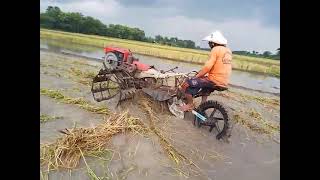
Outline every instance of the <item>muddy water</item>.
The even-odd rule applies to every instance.
[[[234,85],[256,90],[264,91],[265,92],[276,93],[280,94],[280,79],[278,78],[259,74],[233,70],[233,72],[230,81],[231,84]],[[101,58],[104,54],[102,49],[95,47],[83,45],[64,42],[62,43],[56,40],[40,39],[40,47],[56,51],[72,53],[88,57],[95,58]],[[201,65],[199,65],[174,61],[149,56],[141,55],[136,54],[135,56],[139,58],[141,62],[153,65],[158,69],[167,70],[176,66],[180,67],[175,71],[180,72],[188,72],[193,70],[197,70],[201,69]]]
[[[156,115],[160,119],[158,123],[167,137],[171,139],[173,145],[181,152],[199,166],[203,175],[199,176],[190,175],[189,179],[217,179],[226,180],[230,179],[251,180],[260,179],[258,180],[280,179],[280,145],[272,141],[258,142],[262,141],[260,137],[254,138],[253,134],[244,129],[241,125],[235,124],[233,129],[231,138],[229,143],[222,142],[215,139],[215,132],[209,133],[207,128],[198,128],[194,127],[190,120],[181,120],[165,113],[158,112]],[[147,138],[136,135],[128,134],[120,134],[113,137],[111,142],[108,148],[113,149],[115,153],[111,161],[104,163],[96,159],[87,158],[88,164],[98,176],[108,176],[112,179],[123,179],[136,180],[140,179],[144,180],[153,179],[187,179],[182,176],[177,176],[176,172],[173,168],[174,163],[167,156],[160,145],[157,137],[151,137]],[[89,63],[93,62],[82,58],[74,58],[54,53],[40,51],[40,62],[44,64],[50,64],[58,66],[58,68],[52,68],[52,66],[41,66],[40,71],[48,74],[40,73],[41,88],[62,89],[64,94],[74,97],[82,97],[89,101],[94,102],[90,93],[90,87],[77,83],[72,80],[67,78],[68,74],[62,68],[68,69],[72,66],[86,70],[98,70],[97,68],[80,65],[71,62],[76,61]],[[40,96],[40,112],[46,114],[63,118],[41,124],[40,134],[41,142],[53,142],[56,138],[61,136],[58,130],[73,127],[75,123],[81,127],[91,127],[103,120],[103,116],[87,112],[73,105],[69,105],[58,103],[56,101],[44,96]],[[244,111],[252,107],[264,112],[262,117],[276,121],[280,118],[275,116],[279,113],[278,107],[274,109],[272,113],[262,105],[254,102],[237,101],[220,96],[214,95],[208,98],[214,99],[224,103],[230,108]],[[146,123],[149,121],[145,114],[144,110],[139,106],[139,98],[134,101],[129,101],[116,108],[114,100],[106,101],[97,104],[106,106],[114,111],[121,112],[128,110],[133,116],[138,117]],[[57,171],[49,173],[49,179],[89,179],[83,162],[81,161],[78,169],[71,172],[65,171]],[[52,76],[52,74],[61,73],[60,77]],[[230,118],[233,115],[234,111],[230,111]],[[216,158],[217,154],[225,158]],[[108,175],[104,174],[106,171]]]

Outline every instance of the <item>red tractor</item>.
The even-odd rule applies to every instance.
[[[144,71],[148,71],[151,67],[145,64],[139,62],[139,59],[134,57],[130,50],[116,47],[109,47],[104,48],[105,55],[103,58],[103,64],[104,68],[100,69],[98,75],[93,79],[91,91],[92,91],[94,99],[99,102],[110,99],[114,97],[120,93],[120,97],[119,102],[126,99],[132,98],[136,90],[147,86],[155,82],[154,78],[152,82],[149,82],[150,78],[148,77],[135,77],[135,75],[140,73]]]
[[[136,89],[141,89],[156,85],[164,86],[164,81],[171,77],[176,78],[176,82],[172,86],[175,90],[179,85],[179,78],[185,77],[185,73],[175,73],[173,70],[177,68],[177,67],[171,69],[167,71],[158,71],[152,66],[147,65],[140,62],[138,58],[134,57],[130,50],[116,47],[109,46],[104,48],[105,55],[103,58],[103,64],[104,68],[100,69],[98,75],[93,79],[91,92],[92,91],[94,99],[99,102],[110,99],[114,97],[120,93],[120,97],[119,102],[123,100],[131,98],[135,93]],[[160,97],[168,97],[164,95]]]
[[[116,47],[105,47],[104,50],[105,54],[104,61],[105,65],[108,66],[110,66],[106,68],[117,69],[121,69],[126,71],[130,73],[132,73],[137,70],[144,71],[150,69],[150,66],[140,63],[138,58],[135,58],[130,50]]]

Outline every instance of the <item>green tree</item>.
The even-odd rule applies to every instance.
[[[49,29],[53,29],[54,27],[55,20],[54,18],[49,16],[45,14],[41,14],[40,17],[40,27],[48,28]]]
[[[191,48],[196,48],[194,42],[190,40],[181,40],[176,37],[163,37],[160,35],[155,36],[155,38],[150,37],[146,37],[144,31],[138,28],[133,28],[126,26],[115,24],[105,25],[99,20],[89,16],[85,16],[80,13],[76,12],[62,12],[59,7],[48,6],[45,13],[40,13],[40,27],[51,29],[55,29],[64,31],[80,33],[87,34],[91,34],[118,38],[149,42],[154,43],[156,42],[162,44],[173,46]]]
[[[265,51],[262,55],[265,57],[269,57],[273,54],[269,51]]]
[[[54,29],[58,29],[61,22],[62,11],[61,11],[59,7],[55,7],[49,6],[46,11],[47,16],[51,17],[52,19],[50,26]]]

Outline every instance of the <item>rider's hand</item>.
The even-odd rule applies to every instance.
[[[197,72],[195,76],[196,78],[200,78],[204,76],[204,72],[203,74],[202,70],[199,70],[201,71]]]
[[[195,71],[192,72],[196,73],[192,76],[192,78],[196,78],[199,72]]]

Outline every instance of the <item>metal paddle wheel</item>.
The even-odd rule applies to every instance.
[[[135,83],[134,78],[130,76],[130,74],[120,70],[115,70],[101,69],[98,75],[94,78],[93,79],[91,91],[93,95],[94,101],[95,99],[98,103],[99,102],[113,98],[119,94],[119,102],[129,99],[133,98],[136,91]]]

